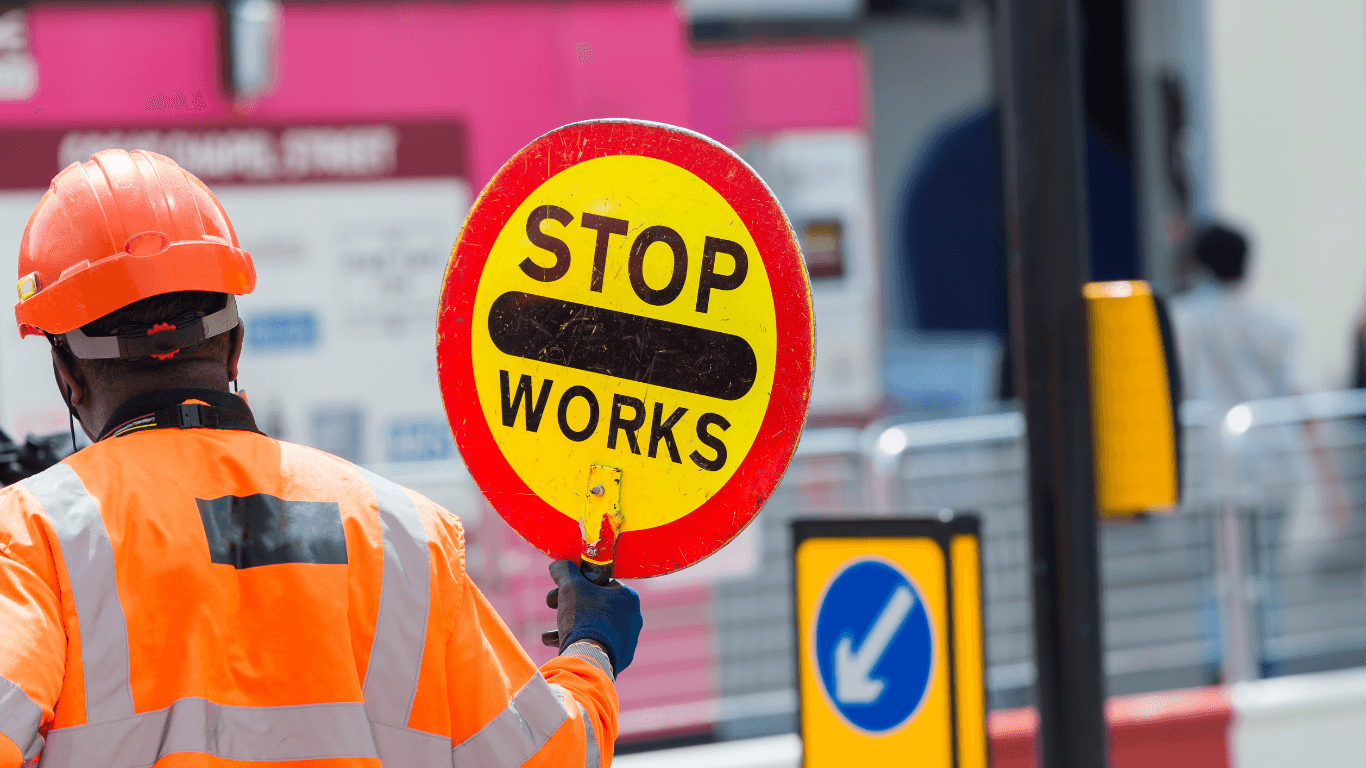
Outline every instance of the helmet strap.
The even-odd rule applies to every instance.
[[[79,418],[71,402],[71,388],[69,384],[64,388],[59,388],[61,392],[69,413],[69,423],[72,445],[72,452],[75,453],[78,449],[74,428],[74,424]]]
[[[193,348],[220,334],[230,331],[240,324],[235,297],[228,295],[224,308],[210,314],[195,316],[191,315],[192,319],[176,319],[171,322],[158,322],[147,328],[115,336],[88,336],[78,327],[61,335],[62,342],[74,356],[83,359],[113,359],[131,361],[150,357],[160,360],[168,360],[183,349]]]
[[[71,401],[72,390],[70,384],[58,387],[68,411],[73,453],[78,450],[74,428],[75,421],[81,420],[74,408]],[[69,349],[64,346],[62,337],[44,332],[45,336],[58,355],[62,356],[68,367],[74,367],[75,360]],[[83,429],[84,424],[82,419]]]

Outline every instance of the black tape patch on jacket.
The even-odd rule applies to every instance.
[[[231,565],[237,569],[289,563],[347,564],[348,560],[339,504],[335,502],[288,501],[266,494],[255,494],[244,497],[226,496],[210,500],[196,499],[213,563]]]

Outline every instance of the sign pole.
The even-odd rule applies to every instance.
[[[1040,757],[1043,768],[1101,768],[1108,764],[1095,499],[1085,307],[1082,292],[1089,270],[1078,8],[1076,0],[1002,0],[996,4],[996,59],[998,91],[1001,95],[1012,335],[1017,390],[1022,394],[1027,426],[1035,640],[1040,720]]]

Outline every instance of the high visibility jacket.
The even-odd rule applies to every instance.
[[[12,768],[37,758],[41,766],[219,766],[268,762],[274,766],[607,766],[617,732],[618,705],[610,667],[600,649],[580,644],[538,670],[465,572],[463,529],[458,518],[419,495],[332,455],[240,429],[138,429],[100,441],[42,473],[0,491],[0,768]]]

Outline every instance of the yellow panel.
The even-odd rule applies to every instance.
[[[947,602],[946,565],[942,549],[934,540],[925,538],[812,539],[803,540],[796,553],[796,587],[799,636],[801,721],[805,768],[831,768],[850,766],[916,765],[933,768],[953,766],[950,693],[950,673],[947,662]],[[824,692],[814,648],[816,606],[833,577],[847,565],[871,555],[898,566],[918,586],[932,625],[935,645],[928,689],[920,708],[907,723],[883,736],[872,736],[851,726],[835,709]]]
[[[1091,359],[1090,363],[1097,509],[1103,514],[1118,515],[1170,509],[1177,503],[1176,447],[1166,365],[1154,300],[1148,285],[1140,280],[1087,284],[1084,289],[1088,310]]]
[[[959,762],[959,768],[988,768],[988,744],[986,726],[983,631],[980,574],[980,546],[976,535],[960,534],[952,537],[950,545],[954,622],[955,674]]]

